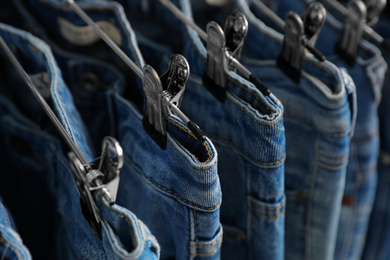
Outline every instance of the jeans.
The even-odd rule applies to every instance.
[[[91,228],[81,210],[80,198],[69,162],[64,154],[68,149],[47,117],[16,72],[3,56],[1,60],[0,103],[0,143],[3,148],[0,155],[4,173],[0,186],[0,192],[5,202],[13,214],[20,233],[35,259],[157,259],[159,255],[159,245],[146,226],[129,211],[117,205],[109,206],[105,200],[98,196],[97,204],[102,220],[102,240]],[[45,99],[50,103],[58,118],[89,162],[93,157],[86,127],[74,105],[72,97],[61,76],[60,71],[49,48],[44,42],[25,32],[0,23],[0,34],[8,44],[36,85]]]
[[[92,43],[87,47],[91,50],[81,57],[82,48],[69,48],[52,39],[57,44],[54,53],[61,61],[61,68],[74,96],[76,105],[95,140],[109,133],[114,135],[121,143],[125,153],[125,165],[121,172],[121,180],[116,203],[129,209],[145,222],[157,239],[161,247],[161,259],[219,259],[222,240],[222,229],[219,219],[219,210],[222,198],[220,184],[217,172],[217,153],[209,138],[202,145],[195,138],[180,118],[171,115],[167,121],[167,146],[165,150],[161,149],[145,131],[143,125],[143,97],[134,95],[134,89],[140,90],[142,86],[138,84],[129,68],[123,69],[122,62],[113,60],[112,57],[102,57],[97,54],[102,50]],[[114,3],[85,1],[83,5],[88,7],[88,14],[99,20],[109,20],[116,24],[122,24],[122,36],[127,42],[120,46],[126,52],[136,55],[134,59],[141,68],[143,60],[139,53],[135,37],[129,24],[122,14],[120,6]],[[54,9],[49,5],[42,3],[44,7],[34,6],[37,18],[41,11],[49,9],[56,16],[72,16],[57,4]],[[45,22],[41,30],[50,30],[52,25]],[[59,24],[54,24],[56,31]]]
[[[243,50],[247,57],[255,57],[259,60],[248,61],[248,64],[267,64],[274,67],[259,69],[258,74],[261,80],[270,79],[269,87],[281,101],[285,108],[286,148],[285,182],[287,202],[286,217],[285,254],[286,259],[332,259],[334,250],[342,197],[344,190],[350,140],[354,129],[356,117],[356,99],[355,86],[351,78],[344,70],[340,70],[330,62],[320,63],[310,57],[305,58],[302,65],[302,76],[299,84],[294,83],[276,67],[275,61],[282,50],[282,36],[256,18],[245,1],[241,0],[237,2],[237,8],[246,15],[249,23],[249,29]]]
[[[376,111],[387,66],[378,49],[373,45],[363,40],[360,45],[355,65],[351,66],[335,54],[334,50],[336,43],[341,37],[341,24],[327,12],[327,21],[322,30],[316,46],[329,60],[339,67],[345,67],[356,85],[358,110],[354,135],[351,141],[344,194],[339,222],[335,253],[335,259],[358,259],[361,254],[364,244],[370,212],[373,204],[377,180],[377,172],[376,167],[379,151],[378,118]],[[288,10],[294,10],[301,14],[305,5],[302,1],[274,1],[273,10],[282,18]],[[253,10],[259,18],[263,19],[263,15],[253,6]]]
[[[18,260],[25,260],[32,259],[29,251],[24,244],[20,236],[17,232],[15,226],[14,221],[11,215],[8,210],[2,202],[2,200],[0,197],[0,254],[3,259]]]
[[[390,152],[390,137],[389,133],[390,129],[390,121],[388,118],[388,114],[390,107],[390,84],[389,71],[387,71],[386,77],[382,92],[382,99],[378,110],[380,127],[380,153],[378,161],[378,180],[375,200],[371,214],[362,259],[376,259],[378,260],[390,258],[390,250],[388,246],[390,242],[390,223],[387,217],[390,212],[390,199],[389,201],[388,196],[390,181],[390,168],[389,164]],[[385,44],[383,44],[381,50],[387,63],[390,63],[390,50],[389,45],[390,35],[387,27],[390,25],[390,19],[383,14],[378,23],[375,27],[375,31],[385,38]]]
[[[284,185],[284,175],[285,143],[283,121],[283,106],[274,95],[266,97],[253,85],[234,72],[228,72],[226,99],[222,102],[207,90],[202,79],[205,72],[206,51],[198,36],[191,30],[185,27],[166,9],[155,1],[146,6],[142,5],[141,1],[122,1],[129,19],[137,33],[138,42],[147,63],[153,64],[157,68],[161,68],[161,64],[166,64],[166,59],[172,51],[181,52],[187,58],[190,65],[191,75],[183,97],[182,110],[202,128],[214,143],[218,152],[218,172],[221,183],[223,198],[223,202],[221,206],[221,221],[224,231],[221,259],[283,259],[284,221],[285,204]],[[191,18],[189,1],[178,1],[181,8],[187,16]],[[140,13],[146,14],[143,19],[136,19]],[[177,35],[176,39],[165,36],[167,35]]]

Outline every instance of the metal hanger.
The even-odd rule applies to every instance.
[[[102,196],[111,205],[115,204],[119,183],[119,172],[123,165],[123,152],[119,143],[113,137],[104,137],[102,144],[103,146],[101,158],[93,162],[89,163],[84,155],[59,120],[53,111],[41,95],[36,86],[32,80],[23,68],[6,43],[0,35],[0,47],[16,70],[19,75],[27,85],[35,98],[48,116],[67,144],[70,147],[71,151],[68,155],[79,192],[82,211],[86,219],[96,234],[101,238],[101,220],[95,200],[96,196]]]
[[[284,36],[282,52],[278,58],[277,63],[281,70],[295,82],[298,83],[300,80],[302,63],[305,51],[305,48],[311,53],[320,61],[322,62],[326,60],[325,56],[319,51],[315,47],[316,42],[326,19],[326,12],[323,6],[317,2],[313,2],[307,5],[301,18],[296,12],[291,11],[286,14],[284,21],[263,3],[259,0],[252,0],[253,3],[266,15],[281,28],[284,30]]]
[[[185,58],[181,55],[177,54],[172,57],[166,73],[169,75],[177,74],[171,77],[177,79],[181,77],[178,74],[185,72],[185,76],[180,80],[176,80],[164,81],[164,86],[160,78],[155,70],[149,65],[145,65],[142,71],[104,31],[72,0],[64,0],[64,3],[73,9],[87,24],[91,26],[96,33],[142,80],[146,99],[146,115],[144,119],[144,128],[157,143],[161,148],[166,149],[166,123],[169,115],[174,114],[183,120],[194,135],[202,144],[206,139],[199,127],[192,121],[178,108],[181,102],[181,98],[184,92],[184,87],[189,75],[189,66]],[[151,126],[146,125],[146,120]],[[174,92],[178,89],[181,89],[177,92]]]
[[[379,43],[382,43],[384,39],[383,38],[382,36],[377,33],[370,27],[366,24],[365,19],[360,21],[360,26],[364,33],[373,38],[373,39]],[[347,17],[348,17],[355,14],[351,13],[351,8],[348,8],[343,5],[336,0],[323,0],[327,2],[343,15]],[[378,1],[376,7],[381,6],[383,5],[382,1]]]
[[[215,22],[209,22],[207,26],[207,33],[205,32],[190,19],[178,8],[168,0],[159,0],[159,2],[177,17],[180,21],[189,26],[195,31],[203,41],[207,42],[207,65],[206,74],[209,79],[208,82],[213,82],[217,89],[213,94],[220,95],[216,97],[224,101],[224,90],[226,90],[226,73],[229,69],[233,70],[237,69],[266,96],[270,95],[271,91],[255,76],[237,60],[241,52],[244,38],[245,38],[248,27],[247,21],[244,15],[240,13],[233,13],[227,20],[225,24],[225,31]],[[236,30],[232,27],[231,23],[239,23],[242,29]],[[223,89],[221,94],[218,88]]]

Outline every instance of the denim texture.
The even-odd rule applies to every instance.
[[[17,232],[13,219],[10,213],[3,203],[0,196],[0,254],[2,259],[17,260],[28,260],[32,259],[31,255],[28,249],[24,244],[20,236]]]
[[[332,259],[334,250],[342,197],[344,191],[350,141],[356,121],[356,99],[355,86],[351,78],[345,70],[341,70],[329,62],[318,63],[312,56],[305,56],[302,66],[302,74],[299,84],[292,82],[276,65],[275,61],[282,50],[282,35],[268,27],[252,13],[246,1],[240,0],[237,4],[237,9],[246,15],[249,23],[249,30],[244,47],[244,55],[257,58],[257,61],[248,61],[248,68],[250,63],[257,63],[272,64],[273,68],[268,70],[263,68],[259,73],[261,79],[269,78],[270,83],[269,87],[281,101],[285,108],[286,147],[285,182],[287,203],[286,211],[285,259]]]
[[[151,138],[143,127],[143,96],[134,95],[134,90],[142,90],[142,85],[138,84],[130,68],[123,68],[121,61],[115,60],[112,53],[106,57],[99,55],[99,46],[105,45],[100,41],[86,46],[90,51],[84,53],[80,46],[61,46],[61,41],[52,36],[49,41],[58,59],[65,78],[69,84],[77,106],[95,141],[108,133],[114,135],[121,143],[125,153],[125,165],[121,172],[121,180],[117,200],[118,204],[129,209],[145,222],[157,239],[161,247],[161,259],[219,259],[222,240],[222,229],[219,219],[219,210],[222,198],[219,180],[217,173],[217,153],[209,138],[201,145],[181,120],[175,116],[170,116],[167,125],[167,145],[166,150],[161,149]],[[120,47],[142,68],[143,60],[140,55],[134,34],[120,6],[114,2],[94,1],[85,1],[79,3],[95,21],[110,21],[120,29],[123,43]],[[50,10],[55,21],[59,17],[72,17],[61,4],[55,4],[53,0],[50,4],[41,2],[43,8],[36,3],[33,4],[34,16],[40,17],[42,10]],[[59,24],[53,24],[48,20],[40,23],[40,30],[44,34],[53,29],[58,31]]]
[[[363,39],[360,45],[354,66],[350,66],[335,53],[336,43],[340,40],[342,31],[342,24],[328,13],[326,22],[321,32],[316,46],[326,57],[338,67],[346,68],[356,85],[357,99],[357,118],[353,137],[351,141],[344,194],[339,221],[334,259],[359,259],[363,249],[370,214],[374,199],[377,181],[377,162],[379,151],[378,121],[377,108],[380,99],[384,76],[387,66],[378,48]],[[273,1],[272,9],[282,18],[288,11],[293,10],[301,14],[306,4],[302,1]],[[274,28],[280,30],[258,11],[254,6],[252,11],[262,20]]]
[[[156,1],[149,1],[147,6],[144,1],[121,1],[137,35],[139,46],[147,62],[160,69],[172,52],[180,52],[188,59],[191,75],[185,91],[181,108],[188,117],[195,121],[213,142],[218,152],[218,172],[221,183],[223,198],[221,209],[221,221],[224,232],[221,259],[283,259],[284,221],[285,202],[284,187],[284,174],[285,142],[283,122],[283,106],[274,95],[265,96],[249,82],[234,72],[228,72],[226,96],[225,102],[221,102],[206,89],[202,80],[206,67],[206,49],[195,32],[181,23],[165,8]],[[191,7],[189,1],[175,1],[185,14],[191,18]],[[167,39],[166,35],[178,35],[173,39]],[[137,19],[142,14],[150,19]],[[143,28],[151,28],[152,32]]]
[[[382,92],[382,98],[378,110],[380,130],[380,153],[378,161],[378,180],[375,200],[371,214],[362,259],[367,260],[372,259],[379,260],[390,259],[390,250],[389,246],[390,240],[390,222],[388,219],[390,212],[390,201],[388,197],[390,184],[390,122],[388,114],[390,110],[390,79],[389,71],[387,71]],[[390,18],[384,14],[383,14],[378,23],[375,27],[375,31],[379,33],[386,40],[382,46],[381,44],[381,51],[388,65],[390,61],[390,49],[389,44],[390,38],[390,34],[388,29],[390,25]]]
[[[23,239],[35,259],[157,259],[159,255],[159,245],[146,226],[129,211],[117,205],[110,206],[98,196],[97,203],[102,219],[102,240],[95,234],[82,214],[78,192],[70,165],[64,153],[68,148],[63,142],[57,131],[19,77],[3,56],[1,61],[2,71],[0,89],[0,143],[3,148],[0,156],[4,172],[0,188],[1,195],[15,218],[15,222]],[[87,131],[75,106],[71,95],[61,76],[61,73],[48,46],[43,42],[30,34],[0,23],[0,34],[13,51],[31,78],[40,73],[48,77],[42,76],[36,82],[42,94],[51,105],[60,121],[88,160],[91,161],[93,157]]]

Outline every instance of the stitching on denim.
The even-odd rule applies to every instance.
[[[284,207],[286,203],[286,199],[285,198],[281,205],[277,206],[278,207],[272,206],[268,206],[262,205],[258,202],[257,202],[252,199],[251,200],[251,201],[256,207],[269,210],[276,211],[277,211]],[[252,209],[255,209],[253,208],[255,207],[251,206]]]
[[[181,129],[181,130],[185,132],[196,140],[196,138],[193,133],[192,133],[188,131],[182,126],[175,122],[169,119],[167,120]],[[200,163],[206,163],[210,161],[212,156],[211,157],[211,152],[208,146],[203,143],[201,144],[206,148],[208,156],[208,158],[205,162],[201,162],[196,156],[194,156],[197,162]]]
[[[326,159],[337,160],[343,160],[348,158],[349,157],[349,153],[345,154],[346,155],[334,157],[318,151],[318,155],[322,157],[325,157]]]
[[[272,110],[271,110],[268,104],[266,104],[263,100],[259,98],[257,94],[252,90],[248,88],[244,88],[244,86],[239,82],[234,79],[228,74],[228,79],[230,80],[238,86],[246,91],[250,92],[251,94],[255,96],[255,98],[259,100],[261,104],[262,103],[265,107],[265,108],[271,112],[271,114],[276,112]]]
[[[284,216],[285,210],[285,209],[278,214],[274,216],[270,216],[263,214],[261,214],[257,212],[253,209],[253,207],[250,208],[250,209],[252,213],[253,213],[259,217],[268,219],[273,220],[271,219],[276,219],[282,216],[283,214]]]
[[[223,235],[223,231],[220,236],[219,234],[219,236],[217,240],[216,240],[211,244],[203,245],[199,243],[197,242],[199,241],[196,241],[196,245],[207,248],[207,247],[211,247],[218,243],[221,239]]]
[[[219,249],[222,245],[222,244],[223,243],[219,244],[217,248],[213,251],[209,253],[197,253],[193,256],[195,257],[198,256],[209,256],[215,254]]]
[[[215,165],[218,161],[218,159],[216,159],[214,163],[211,165],[205,168],[200,167],[196,166],[192,166],[192,168],[199,170],[207,170],[215,166]],[[198,159],[194,156],[197,161],[198,162],[202,164],[204,163],[198,161]],[[169,139],[168,141],[173,145],[173,144]],[[192,162],[190,161],[186,158],[187,161]],[[186,149],[185,149],[185,150],[189,151]],[[193,154],[191,153],[190,153],[191,155]],[[176,147],[175,149],[177,150]],[[205,163],[207,163],[206,161]]]
[[[201,206],[195,203],[189,201],[182,198],[175,192],[164,187],[160,185],[156,182],[150,177],[149,177],[144,174],[145,177],[155,185],[160,188],[169,193],[175,196],[184,202],[197,207],[207,210],[213,210],[219,207],[221,202],[221,198],[220,200],[216,206],[212,207],[207,207]]]
[[[270,123],[265,123],[260,120],[256,118],[247,111],[240,105],[242,104],[240,104],[235,101],[230,97],[228,95],[226,96],[230,101],[231,99],[231,102],[235,104],[243,111],[249,116],[254,119],[257,123],[262,124],[260,125],[272,126],[276,124],[282,119],[282,115],[279,116],[278,120],[274,121],[276,122]]]
[[[378,136],[379,134],[379,130],[376,131],[376,132],[370,135],[361,137],[353,137],[351,141],[353,143],[360,142],[364,142],[369,141]]]
[[[270,166],[279,164],[283,162],[286,158],[286,155],[283,156],[283,158],[275,162],[270,162],[268,163],[259,161],[250,156],[250,154],[245,152],[245,151],[237,146],[232,142],[224,139],[211,133],[208,133],[207,131],[207,135],[220,141],[232,146],[241,153],[252,160],[258,164],[266,166]]]
[[[312,227],[311,222],[312,224],[313,207],[314,201],[313,199],[309,199],[307,205],[306,216],[306,220],[304,224],[304,225],[306,229],[306,234],[304,239],[305,249],[304,248],[305,254],[305,259],[309,259],[309,256],[311,256],[312,234]],[[309,196],[307,197],[313,197],[318,175],[319,167],[318,163],[319,145],[320,134],[318,132],[315,139],[314,169],[312,179],[310,185]]]
[[[141,166],[135,162],[129,154],[125,152],[125,156],[131,160],[131,161],[134,165],[140,171],[144,177],[150,181],[155,185],[160,188],[175,196],[184,202],[197,207],[207,210],[213,210],[219,207],[221,203],[222,199],[222,195],[221,197],[218,203],[219,204],[215,206],[210,208],[211,207],[204,207],[199,205],[192,202],[190,202],[182,198],[176,193],[160,185],[150,177],[147,176],[144,172]]]

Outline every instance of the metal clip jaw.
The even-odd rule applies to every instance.
[[[318,39],[319,35],[326,20],[326,10],[322,4],[318,2],[310,2],[306,7],[303,13],[302,18],[304,25],[304,32],[308,40],[308,44],[312,47],[314,47]]]
[[[83,165],[81,162],[73,152],[68,153],[68,156],[80,196],[80,201],[82,212],[92,229],[99,237],[101,240],[101,220],[95,198],[100,195],[105,198],[107,202],[111,205],[115,204],[117,192],[119,187],[119,172],[123,165],[123,151],[119,143],[113,137],[104,137],[102,144],[103,148],[101,157],[88,165]]]
[[[363,1],[365,2],[367,9],[367,24],[369,27],[373,27],[379,20],[380,16],[384,10],[386,6],[387,2],[386,0],[367,0]]]
[[[362,39],[363,33],[363,26],[366,22],[367,10],[365,4],[361,1],[353,1],[348,3],[348,14],[345,22],[343,34],[341,41],[337,44],[336,49],[337,53],[350,65],[352,66],[355,62],[359,45]]]
[[[225,46],[226,41],[224,32],[220,26],[216,22],[212,21],[207,24],[207,65],[206,74],[209,79],[218,87],[222,88],[226,88],[226,82],[227,78],[226,74],[228,70],[227,61],[225,51],[226,47]]]
[[[286,75],[290,77],[294,82],[299,83],[302,69],[302,63],[305,52],[305,48],[311,52],[319,61],[324,61],[325,58],[315,47],[318,38],[326,19],[326,11],[322,4],[318,2],[312,2],[307,5],[301,18],[297,13],[291,11],[285,15],[285,25],[284,29],[285,33],[282,52],[277,61],[278,66],[284,71]]]
[[[301,66],[304,54],[305,46],[303,45],[304,29],[304,24],[301,18],[297,13],[291,11],[286,14],[285,19],[285,26],[284,30],[285,32],[282,52],[277,61],[278,66],[292,79],[296,82],[300,81]]]
[[[227,62],[233,58],[239,61],[245,38],[249,29],[248,22],[244,14],[237,12],[235,12],[226,19],[225,26],[225,30],[223,30],[216,22],[212,21],[207,24],[207,65],[205,77],[203,79],[205,85],[216,98],[223,102],[226,96],[225,89],[226,91],[227,74],[230,69],[234,71],[236,70],[232,62]]]
[[[170,59],[167,70],[162,74],[161,79],[155,70],[150,66],[146,64],[143,70],[144,74],[144,81],[143,83],[146,100],[146,115],[143,121],[144,128],[152,138],[162,149],[166,149],[166,123],[170,115],[175,114],[182,118],[186,117],[178,108],[180,107],[185,89],[185,86],[190,74],[190,67],[185,57],[179,54],[175,54]],[[204,139],[202,134],[193,133],[200,139],[203,143]],[[188,118],[188,123],[192,123]],[[198,133],[201,132],[199,129]]]
[[[245,38],[248,32],[249,27],[248,22],[244,14],[239,12],[235,12],[228,16],[226,20],[224,30],[226,37],[226,45],[227,51],[229,51],[234,58],[238,60],[240,59],[242,50],[244,43]]]

